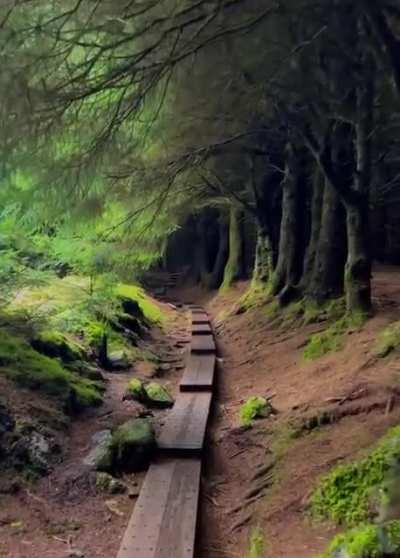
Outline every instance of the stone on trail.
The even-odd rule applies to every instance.
[[[96,476],[96,488],[98,492],[110,494],[124,494],[127,490],[127,486],[125,483],[109,474],[104,472],[98,472]]]
[[[131,419],[119,426],[112,436],[111,445],[113,461],[113,468],[117,470],[132,471],[136,471],[145,468],[149,463],[156,446],[155,439],[155,434],[151,422],[146,419],[143,418],[139,419]]]
[[[173,406],[174,400],[165,388],[159,384],[155,382],[151,382],[144,387],[146,393],[147,401],[147,405],[157,408],[169,408]]]
[[[112,435],[111,430],[102,430],[93,435],[92,440],[93,446],[94,446],[87,456],[83,460],[84,464],[100,471],[111,471],[113,464],[113,459],[111,445]]]
[[[131,364],[123,351],[115,351],[108,356],[108,364],[110,369],[116,371],[128,370],[131,366]]]
[[[127,389],[124,395],[123,400],[132,400],[137,401],[141,403],[145,403],[146,394],[143,383],[140,379],[134,377],[128,384]]]

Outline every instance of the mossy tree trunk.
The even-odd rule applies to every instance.
[[[253,275],[252,280],[254,286],[266,287],[268,285],[271,278],[271,274],[273,269],[272,252],[271,243],[268,232],[265,226],[261,224],[257,224],[257,236],[255,256]]]
[[[299,228],[299,210],[301,194],[300,179],[301,171],[299,154],[296,151],[293,145],[289,142],[287,146],[286,155],[286,166],[285,177],[282,183],[282,212],[279,247],[279,252],[277,264],[271,280],[271,292],[275,295],[279,295],[280,301],[284,304],[288,303],[296,297],[297,290],[296,286],[299,279],[299,256],[301,252]]]
[[[216,289],[220,287],[223,281],[225,268],[228,260],[229,248],[229,225],[227,217],[225,213],[221,213],[219,219],[218,249],[213,270],[208,279],[208,287],[211,289]]]
[[[345,212],[338,193],[328,182],[324,186],[322,208],[319,235],[312,273],[304,292],[311,298],[319,303],[321,303],[328,299],[337,297],[343,294],[344,278],[344,270],[346,255]]]
[[[306,250],[304,262],[304,269],[301,284],[302,290],[306,290],[311,280],[313,274],[315,262],[318,252],[318,245],[320,234],[322,215],[322,210],[324,190],[324,179],[323,175],[317,166],[314,171],[314,177],[312,187],[311,216],[311,228],[309,242]]]
[[[224,277],[222,285],[222,289],[227,289],[236,281],[243,278],[243,222],[244,214],[242,210],[236,206],[231,206],[229,218],[229,254],[227,263],[225,267]]]

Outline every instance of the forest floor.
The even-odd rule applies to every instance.
[[[87,411],[74,420],[58,441],[62,447],[63,459],[49,474],[37,483],[28,484],[23,483],[16,494],[0,494],[0,558],[68,558],[100,558],[116,556],[121,540],[145,474],[127,475],[122,479],[129,488],[128,493],[116,495],[101,494],[96,490],[94,473],[83,463],[92,446],[92,437],[95,433],[112,428],[131,418],[148,412],[138,403],[123,399],[128,382],[133,377],[147,378],[154,377],[154,363],[143,361],[136,364],[132,369],[122,372],[103,373],[106,379],[105,403],[98,409]],[[157,379],[174,396],[184,365],[186,340],[190,340],[188,316],[173,309],[170,305],[160,304],[160,308],[167,318],[164,331],[155,328],[147,341],[149,350],[159,356],[161,363],[165,357],[165,372],[157,372]],[[8,383],[1,386],[3,394],[13,401],[13,409],[29,406],[29,410],[34,413],[53,404],[37,392],[25,391]],[[152,411],[156,425],[160,425],[166,411]]]
[[[203,303],[213,317],[219,349],[218,392],[210,427],[202,487],[201,517],[198,558],[247,558],[251,533],[258,528],[265,533],[267,556],[273,558],[312,558],[324,548],[335,532],[331,526],[313,523],[307,513],[308,498],[320,475],[342,460],[353,459],[377,440],[391,426],[400,423],[400,357],[395,351],[385,359],[376,357],[374,350],[378,336],[388,325],[399,319],[400,289],[400,270],[385,268],[374,272],[374,316],[361,327],[347,330],[341,349],[312,362],[305,362],[303,355],[304,347],[312,334],[327,327],[322,322],[308,325],[283,324],[270,317],[264,307],[238,314],[238,301],[249,286],[245,283],[239,284],[225,295],[205,293],[190,289],[180,289],[179,298]],[[143,376],[154,373],[147,362],[123,373],[108,373],[105,403],[100,409],[88,412],[75,420],[62,439],[64,460],[38,483],[24,486],[16,494],[0,495],[0,557],[5,558],[62,558],[71,557],[100,558],[115,557],[144,475],[128,476],[124,479],[131,488],[127,494],[109,496],[97,494],[93,482],[82,462],[88,451],[94,433],[114,426],[142,412],[139,404],[122,400],[126,385],[132,376]],[[188,335],[188,315],[163,303],[162,308],[168,315],[168,332],[154,331],[150,344],[153,351],[178,359],[179,364],[166,370],[160,381],[175,393],[185,357],[184,342]],[[249,431],[239,428],[239,406],[252,395],[270,397],[276,412],[272,417],[259,420]],[[38,396],[19,390],[8,395],[19,399],[19,404],[38,409],[45,404]],[[315,417],[331,416],[330,424],[314,428]],[[164,411],[155,412],[156,423],[162,423]],[[262,466],[271,464],[272,477]]]
[[[204,296],[199,299],[214,317],[221,359],[219,375],[219,395],[211,426],[208,457],[204,484],[199,554],[200,558],[243,558],[249,556],[249,539],[260,530],[265,534],[266,557],[275,558],[312,558],[326,548],[335,531],[331,526],[313,523],[307,513],[307,501],[319,477],[340,461],[355,459],[391,427],[400,422],[400,354],[395,352],[386,358],[376,358],[375,353],[377,338],[388,325],[399,320],[400,292],[400,269],[383,268],[375,270],[373,282],[374,316],[359,329],[351,329],[347,332],[341,349],[312,362],[304,362],[303,349],[312,334],[324,328],[323,324],[285,326],[268,317],[265,308],[234,315],[238,300],[247,288],[246,284],[239,285],[225,296]],[[244,431],[239,428],[239,406],[250,396],[269,396],[276,411],[275,416],[260,420],[251,430]],[[332,423],[317,427],[306,427],[322,416],[330,416]],[[272,476],[260,476],[261,466],[273,463]],[[234,309],[228,319],[224,318],[230,307]]]

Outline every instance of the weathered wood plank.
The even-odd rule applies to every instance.
[[[191,350],[192,354],[212,353],[216,353],[216,346],[213,335],[193,335],[191,342]]]
[[[207,334],[210,335],[212,334],[212,331],[210,323],[202,323],[200,324],[196,323],[192,323],[192,334],[197,335]]]
[[[180,390],[185,392],[196,391],[211,391],[214,385],[216,358],[214,354],[191,354],[190,356],[182,378],[180,384]]]
[[[200,482],[201,466],[200,459],[163,459],[150,467],[123,539],[117,558],[193,558]]]
[[[168,414],[160,434],[157,439],[158,448],[169,453],[192,453],[196,454],[201,452],[203,448],[207,424],[211,406],[212,392],[188,393],[181,392],[178,395],[173,408]]]
[[[203,313],[196,313],[192,314],[192,324],[205,324],[210,323],[210,320],[208,314],[205,312],[201,312]]]

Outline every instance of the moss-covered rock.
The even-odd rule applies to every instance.
[[[337,466],[329,474],[322,478],[311,499],[311,509],[314,517],[331,519],[337,523],[344,523],[352,525],[369,520],[380,513],[380,505],[376,505],[377,495],[385,493],[385,486],[397,471],[400,460],[400,427],[394,427],[384,436],[375,449],[364,458],[355,462]]]
[[[143,383],[140,379],[134,378],[129,383],[125,394],[124,399],[131,399],[142,403],[146,403],[146,394]]]
[[[381,558],[398,557],[400,554],[400,521],[392,521],[383,526],[367,524],[363,525],[344,534],[339,535],[333,539],[328,548],[319,558]]]
[[[112,437],[111,430],[104,430],[96,433],[92,436],[92,443],[93,447],[83,461],[86,466],[93,468],[99,471],[106,472],[112,471],[113,465],[113,453],[111,445]]]
[[[120,480],[115,478],[111,475],[107,473],[103,472],[98,472],[96,475],[96,488],[98,492],[109,494],[124,494],[127,490],[127,486]]]
[[[26,340],[3,329],[0,332],[0,372],[23,387],[40,390],[46,394],[56,397],[62,401],[68,411],[74,411],[87,407],[101,404],[102,397],[97,383],[82,377],[62,365],[59,360],[46,356],[34,350]]]
[[[166,388],[155,382],[152,382],[144,386],[144,390],[146,395],[146,404],[151,407],[160,408],[169,408],[173,406],[174,400],[166,389]]]
[[[272,412],[272,407],[268,401],[263,397],[254,396],[248,399],[240,408],[239,414],[240,422],[241,426],[251,426],[254,420],[258,418],[264,418],[269,416]]]
[[[113,457],[113,466],[114,470],[135,471],[146,467],[150,460],[156,445],[154,431],[150,422],[146,419],[131,419],[122,425],[114,432],[111,442],[111,446]]]
[[[111,352],[108,356],[108,369],[118,371],[126,370],[130,368],[131,364],[126,354],[123,350],[120,350]]]
[[[84,349],[74,341],[58,331],[46,330],[39,333],[36,337],[31,340],[31,346],[37,351],[47,356],[54,358],[59,358],[64,362],[70,362],[83,359],[85,355]]]

